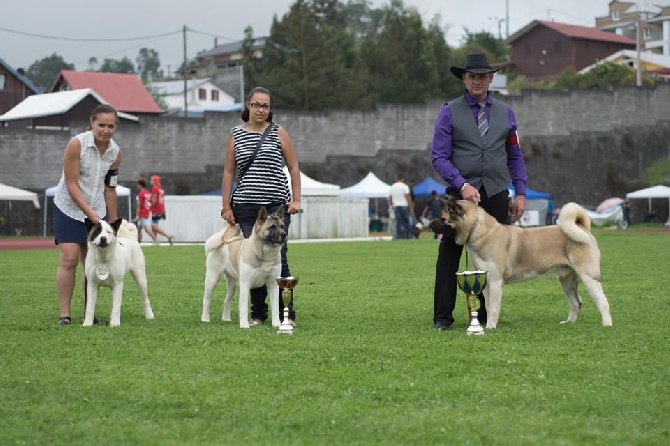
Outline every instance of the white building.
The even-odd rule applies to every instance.
[[[235,99],[229,94],[212,82],[210,78],[192,79],[186,81],[186,89],[187,107],[189,111],[199,111],[215,109],[235,105]],[[178,81],[154,82],[150,83],[146,86],[150,91],[160,96],[168,106],[169,110],[184,110],[184,80],[176,80]]]

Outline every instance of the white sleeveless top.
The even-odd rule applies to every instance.
[[[102,157],[95,144],[92,130],[74,136],[79,140],[81,145],[80,162],[80,173],[78,181],[78,185],[88,205],[101,217],[105,217],[107,212],[104,194],[105,187],[104,180],[107,173],[117,158],[119,147],[114,140],[110,139],[109,146]],[[66,216],[83,222],[86,216],[82,210],[75,204],[68,192],[63,171],[62,175],[55,192],[54,203]]]

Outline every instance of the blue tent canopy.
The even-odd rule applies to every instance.
[[[436,191],[438,195],[443,195],[446,188],[446,185],[437,181],[431,177],[429,177],[412,187],[412,191],[415,196],[428,196],[433,192],[431,191]]]
[[[552,194],[544,192],[537,191],[526,187],[526,200],[536,200],[540,199],[551,200],[552,198]],[[514,187],[512,183],[508,183],[508,189],[511,191],[510,196],[513,196],[514,191]]]

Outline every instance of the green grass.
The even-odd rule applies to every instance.
[[[81,327],[82,293],[78,286],[73,303],[74,326],[57,327],[58,308],[54,280],[58,257],[56,250],[0,252],[3,318],[0,327],[0,444],[274,445],[377,444],[417,445],[440,444],[504,445],[661,445],[670,442],[669,347],[668,267],[670,258],[670,234],[597,231],[602,253],[603,285],[611,305],[614,327],[602,328],[598,312],[582,286],[584,306],[577,324],[558,325],[569,311],[555,276],[506,287],[499,329],[482,337],[468,337],[465,304],[459,296],[454,330],[441,333],[432,328],[432,289],[437,246],[429,236],[416,241],[304,244],[290,244],[289,255],[293,273],[301,279],[296,291],[297,326],[293,336],[277,335],[269,325],[243,330],[237,326],[237,297],[233,306],[233,324],[220,322],[224,286],[220,283],[212,305],[212,323],[200,323],[205,260],[202,246],[145,247],[150,293],[156,321],[144,321],[135,284],[127,277],[121,327]],[[96,314],[107,318],[111,305],[108,289],[102,291]]]

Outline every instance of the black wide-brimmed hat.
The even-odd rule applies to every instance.
[[[490,66],[486,56],[484,53],[469,53],[466,57],[464,68],[453,66],[449,68],[451,72],[456,78],[462,79],[464,73],[468,71],[476,74],[491,73],[498,71],[500,68],[493,68]]]

